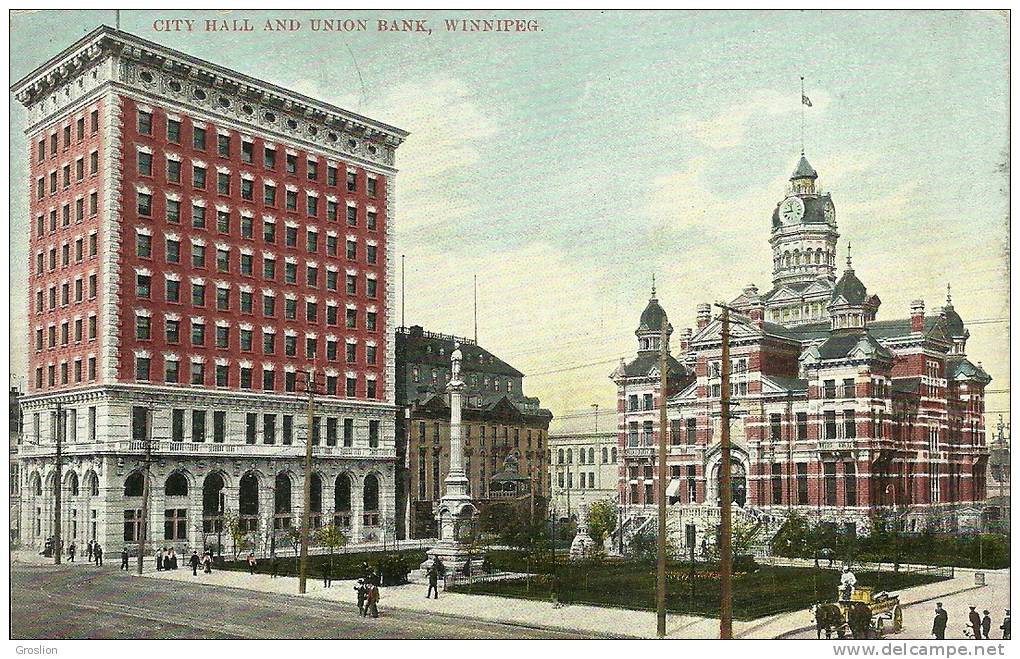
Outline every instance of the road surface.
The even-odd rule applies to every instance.
[[[581,636],[553,631],[475,621],[440,615],[403,611],[388,611],[382,605],[379,619],[359,617],[356,606],[288,596],[136,577],[118,570],[113,560],[104,569],[83,562],[58,566],[14,562],[11,577],[11,638],[16,639],[240,639],[540,639],[577,638]]]

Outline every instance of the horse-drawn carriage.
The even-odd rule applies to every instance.
[[[837,602],[819,604],[812,608],[818,639],[825,631],[826,639],[831,638],[834,630],[839,638],[851,637],[855,639],[880,638],[885,632],[899,633],[902,629],[902,610],[898,596],[883,591],[875,592],[873,587],[854,587],[849,599],[840,598]]]

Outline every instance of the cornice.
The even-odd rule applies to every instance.
[[[103,60],[114,57],[117,65],[111,73],[112,80],[132,88],[179,100],[186,100],[187,104],[228,117],[235,116],[243,123],[318,144],[328,150],[362,157],[389,167],[394,163],[393,153],[409,132],[301,94],[106,26],[101,26],[45,63],[13,85],[11,89],[17,99],[28,108],[61,90],[70,97],[67,86],[77,77]]]

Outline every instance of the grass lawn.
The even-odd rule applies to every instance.
[[[457,592],[484,594],[527,599],[551,600],[554,592],[559,602],[651,610],[655,609],[655,565],[647,563],[607,561],[599,564],[559,564],[554,572],[523,579],[465,584],[454,587]],[[733,610],[735,618],[747,620],[794,610],[806,610],[817,601],[834,601],[840,572],[810,568],[762,566],[757,572],[735,576],[733,587]],[[712,564],[696,564],[693,589],[689,577],[689,565],[677,562],[668,565],[667,609],[674,613],[689,613],[714,617],[719,615],[719,580]],[[939,581],[940,576],[887,572],[856,573],[859,585],[894,592],[903,588]]]

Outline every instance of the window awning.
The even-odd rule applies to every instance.
[[[666,493],[667,498],[671,497],[675,497],[679,496],[679,493],[681,484],[679,479],[674,478],[667,484]]]

